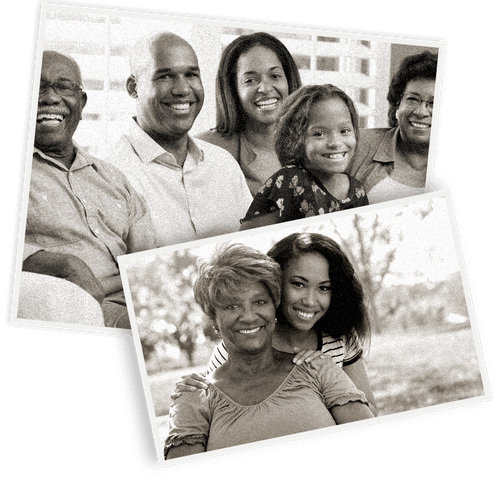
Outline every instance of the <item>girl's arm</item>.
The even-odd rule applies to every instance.
[[[279,222],[279,210],[269,212],[255,217],[242,223],[239,230],[242,231],[259,227],[275,224]]]
[[[349,402],[343,405],[337,405],[330,408],[330,412],[334,419],[337,424],[342,424],[366,419],[374,417],[368,406],[358,400],[353,402]]]
[[[370,408],[374,416],[377,416],[378,412],[375,402],[374,396],[371,387],[366,371],[364,360],[360,358],[352,364],[343,367],[344,372],[345,372],[357,388],[365,394],[366,398],[369,402]]]

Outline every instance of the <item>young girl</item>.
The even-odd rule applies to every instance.
[[[298,365],[304,360],[309,361],[319,356],[332,358],[338,366],[342,368],[358,389],[364,392],[374,416],[376,411],[374,398],[367,375],[363,358],[362,342],[369,337],[370,330],[362,286],[356,276],[352,265],[337,243],[329,237],[316,233],[294,233],[277,242],[267,254],[278,263],[282,270],[282,289],[281,302],[277,310],[277,324],[272,340],[274,348],[282,352],[295,353],[302,350],[293,360]],[[190,375],[178,383],[172,398],[178,397],[180,392],[204,388],[203,378],[197,375]],[[212,372],[227,360],[227,352],[222,342],[214,349],[207,371]]]
[[[279,161],[283,167],[268,179],[256,195],[242,222],[241,230],[362,206],[369,203],[363,187],[357,180],[344,173],[354,153],[358,138],[358,117],[354,104],[347,94],[335,86],[327,84],[307,86],[301,88],[288,97],[283,106],[277,126],[275,148]]]

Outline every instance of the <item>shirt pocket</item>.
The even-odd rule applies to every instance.
[[[129,219],[128,202],[120,193],[111,191],[109,192],[103,192],[98,195],[98,201],[99,205],[97,209],[97,216],[101,224],[108,230],[119,237],[120,239],[125,240],[128,234],[129,228]]]
[[[43,247],[55,247],[69,244],[81,239],[81,229],[84,222],[81,218],[84,218],[83,211],[79,209],[71,199],[58,197],[57,192],[52,193],[48,192],[36,195],[30,194],[26,230],[26,236],[32,241]]]

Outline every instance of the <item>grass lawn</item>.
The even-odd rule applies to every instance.
[[[367,356],[368,373],[380,415],[385,415],[468,398],[483,395],[484,393],[472,335],[470,327],[454,331],[435,333],[415,333],[372,336],[371,347]],[[170,395],[181,375],[204,370],[203,366],[153,375],[150,380],[152,393],[161,436],[166,437],[166,414],[170,405]]]

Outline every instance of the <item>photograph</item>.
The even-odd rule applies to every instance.
[[[396,414],[407,415],[486,400],[491,395],[482,375],[486,371],[478,347],[477,325],[467,309],[471,305],[464,268],[456,247],[457,233],[452,221],[448,191],[409,198],[407,203],[394,202],[334,215],[324,215],[305,222],[284,223],[264,230],[246,232],[120,257],[119,262],[160,465],[196,454],[225,452],[225,448],[244,448],[294,435],[313,434],[333,426],[345,426],[366,420],[382,422]]]
[[[4,270],[1,280],[3,323],[0,327],[1,434],[0,445],[5,462],[0,472],[0,484],[61,486],[167,484],[215,486],[225,482],[241,485],[336,483],[397,486],[494,484],[498,477],[495,438],[499,434],[498,279],[500,264],[495,216],[498,202],[490,184],[500,177],[500,164],[495,163],[496,116],[500,108],[497,92],[497,18],[494,3],[479,0],[467,6],[427,0],[407,4],[392,0],[299,4],[258,0],[245,3],[221,0],[176,3],[153,0],[30,0],[6,3],[1,22],[5,116],[0,119],[6,170],[1,183]],[[110,166],[109,154],[123,141],[125,165],[128,130],[140,121],[139,98],[135,98],[130,56],[138,42],[166,31],[188,43],[195,53],[203,88],[203,105],[187,133],[196,147],[206,144],[240,166],[252,202],[257,188],[244,155],[271,161],[279,155],[248,148],[253,141],[250,126],[238,127],[226,146],[218,146],[217,98],[217,75],[224,51],[235,40],[261,32],[276,38],[290,54],[299,72],[302,92],[285,73],[288,90],[278,90],[258,106],[271,114],[284,96],[307,103],[310,85],[330,85],[341,89],[355,105],[345,102],[353,129],[357,119],[359,138],[353,155],[342,149],[351,164],[344,170],[364,187],[357,200],[371,205],[266,227],[232,230],[216,237],[201,224],[228,225],[229,218],[214,216],[210,191],[201,191],[203,215],[191,211],[188,241],[180,242],[182,211],[170,211],[166,216],[176,220],[155,227],[173,242],[152,244],[147,229],[135,231],[134,242],[146,241],[159,266],[151,269],[151,286],[140,265],[135,271],[142,281],[137,301],[146,305],[135,324],[149,322],[149,335],[139,347],[132,328],[106,327],[100,299],[116,288],[116,302],[107,297],[105,306],[118,309],[118,318],[128,319],[117,260],[132,258],[126,219],[122,202],[152,209],[135,187],[134,172]],[[316,232],[336,241],[354,269],[362,286],[370,319],[369,334],[357,331],[360,347],[348,347],[337,367],[349,373],[364,364],[366,383],[351,373],[350,380],[363,395],[354,404],[375,417],[306,431],[268,429],[273,438],[244,435],[245,445],[207,443],[208,452],[172,458],[183,451],[171,441],[169,459],[164,460],[171,404],[200,399],[200,392],[186,387],[217,387],[231,397],[220,382],[206,384],[212,354],[222,340],[194,299],[193,289],[198,270],[193,257],[173,263],[166,255],[192,254],[201,244],[208,251],[195,257],[209,258],[220,239],[230,238],[264,254],[292,232]],[[373,192],[388,186],[423,189],[422,179],[402,180],[401,164],[378,186],[378,164],[369,165],[376,177],[367,183],[360,172],[349,174],[367,137],[404,132],[390,124],[389,88],[404,59],[428,51],[438,59],[434,91],[439,107],[434,115],[425,168],[425,194],[446,194],[448,216],[442,228],[452,228],[453,242],[444,253],[437,241],[442,229],[430,224],[440,212],[438,204],[427,217],[411,212],[424,236],[410,233],[396,207],[389,234],[370,261],[383,276],[383,256],[412,242],[407,271],[401,268],[397,254],[379,288],[371,267],[365,273],[354,226],[340,227],[341,216],[367,218],[370,211],[389,210],[390,202],[373,203]],[[73,234],[73,209],[94,234],[117,226],[118,238],[108,261],[111,280],[102,280],[97,263],[72,250],[48,275],[34,268],[23,273],[26,234],[42,216],[50,224],[36,244],[53,244],[57,254],[67,243],[57,245],[62,226]],[[98,193],[59,163],[62,185],[66,173],[76,196],[70,205],[62,186],[43,188],[43,178],[35,178],[34,158],[47,150],[36,146],[39,94],[61,108],[51,110],[43,100],[39,120],[44,136],[72,122],[64,138],[95,167]],[[324,173],[310,177],[321,191],[300,183],[287,188],[301,194],[300,215],[337,207],[326,200],[310,207],[310,190],[317,196],[329,193]],[[411,122],[416,132],[428,130],[434,100],[425,93],[417,93],[423,120]],[[166,165],[151,164],[151,186],[166,186]],[[164,313],[157,288],[167,289],[179,305]],[[29,221],[31,179],[37,179],[38,196],[31,206],[38,216]],[[96,203],[98,227],[84,218]],[[166,153],[145,149],[145,155],[173,161]],[[269,221],[290,207],[277,202]],[[343,107],[328,98],[319,111]],[[177,199],[153,206],[156,211],[181,203]],[[114,184],[107,175],[118,174],[119,192],[108,191]],[[169,280],[158,287],[158,269],[164,269]],[[185,97],[175,113],[200,99]],[[304,115],[317,115],[317,107],[306,105]],[[138,79],[138,97],[148,92]],[[225,198],[223,211],[237,207]],[[303,355],[316,347],[308,340]],[[305,160],[313,161],[312,142]],[[275,191],[280,181],[277,176],[269,189]],[[193,81],[199,78],[195,69],[188,72]],[[453,347],[449,353],[440,353],[443,345]],[[352,181],[335,172],[333,179]]]
[[[131,334],[117,261],[119,256],[180,243],[420,194],[430,190],[436,129],[432,128],[434,96],[441,89],[443,42],[289,28],[276,25],[253,25],[219,20],[42,4],[34,77],[28,151],[16,272],[16,288],[12,318],[15,323],[68,329]]]

